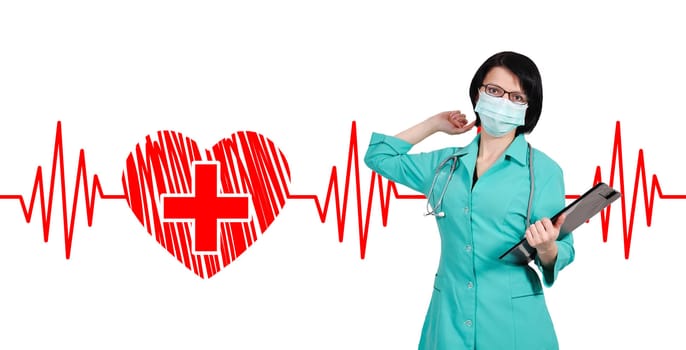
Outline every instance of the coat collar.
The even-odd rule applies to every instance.
[[[525,138],[523,134],[519,134],[505,151],[505,156],[510,158],[514,160],[522,166],[527,166],[528,150],[528,143]]]

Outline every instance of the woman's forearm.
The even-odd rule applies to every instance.
[[[420,142],[437,131],[438,131],[438,126],[436,122],[436,118],[431,117],[395,135],[395,137],[399,138],[409,143],[414,145]]]

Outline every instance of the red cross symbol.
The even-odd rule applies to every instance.
[[[188,194],[164,194],[161,198],[163,209],[163,218],[169,221],[194,221],[195,234],[194,241],[194,252],[201,253],[216,253],[221,229],[218,221],[249,221],[249,204],[250,196],[245,194],[220,194],[217,187],[219,172],[218,162],[194,162],[194,193]]]

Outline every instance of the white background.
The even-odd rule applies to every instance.
[[[162,129],[181,131],[206,147],[238,130],[254,130],[268,136],[285,152],[292,170],[291,193],[325,195],[332,166],[345,170],[352,122],[357,121],[361,158],[372,131],[394,134],[437,112],[450,109],[471,110],[466,91],[473,73],[488,56],[502,50],[514,50],[530,56],[542,71],[545,95],[542,119],[529,140],[557,160],[564,169],[568,194],[579,194],[590,186],[597,165],[608,182],[616,121],[621,121],[626,202],[630,206],[634,189],[638,149],[644,149],[648,184],[656,173],[664,194],[686,194],[681,154],[684,147],[683,82],[686,78],[682,37],[686,30],[679,6],[656,0],[645,4],[586,2],[552,5],[527,1],[489,2],[272,1],[228,2],[218,1],[4,2],[0,6],[0,194],[21,194],[29,202],[38,165],[49,179],[57,121],[62,121],[68,203],[72,203],[79,149],[85,150],[89,178],[97,173],[107,194],[122,194],[121,176],[128,153],[148,135]],[[121,200],[96,200],[93,226],[87,226],[84,196],[79,197],[71,259],[65,259],[60,189],[56,190],[48,243],[44,243],[39,199],[27,224],[18,201],[0,199],[0,349],[96,348],[369,349],[416,349],[438,259],[438,235],[432,219],[423,217],[423,200],[392,200],[388,226],[382,227],[379,200],[374,201],[366,258],[361,260],[355,200],[349,203],[344,241],[338,242],[334,208],[322,224],[312,201],[291,200],[271,227],[245,254],[208,281],[198,278],[155,243]],[[576,258],[546,295],[562,349],[679,348],[685,309],[682,264],[685,236],[681,218],[686,201],[655,199],[652,226],[647,227],[643,182],[639,182],[630,258],[625,260],[621,205],[613,205],[608,242],[603,243],[599,218],[576,231]],[[417,146],[417,150],[468,143],[474,133],[456,137],[438,135]],[[362,197],[366,199],[370,173],[361,162]]]

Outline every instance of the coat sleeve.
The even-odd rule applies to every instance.
[[[408,187],[416,191],[427,195],[435,171],[434,166],[437,155],[436,152],[431,152],[412,154],[408,154],[413,145],[401,139],[391,136],[373,132],[364,159],[365,164],[372,170],[389,180]]]
[[[542,187],[543,187],[539,193],[539,210],[542,215],[535,220],[539,220],[543,217],[550,217],[565,207],[565,190],[562,170],[557,166],[551,171],[550,176]],[[551,287],[556,279],[560,271],[574,260],[575,254],[573,243],[573,237],[572,232],[559,236],[556,243],[558,248],[558,254],[553,268],[544,268],[537,256],[535,262],[543,276],[543,282],[546,287]]]

